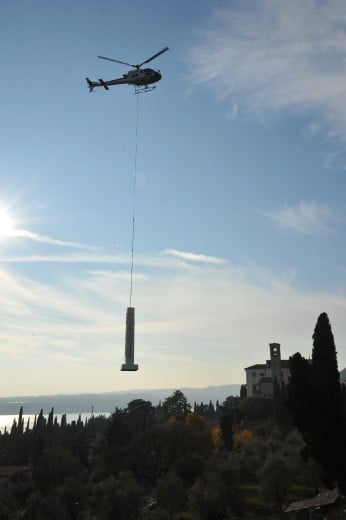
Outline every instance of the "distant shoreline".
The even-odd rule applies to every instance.
[[[111,413],[117,408],[125,408],[129,402],[136,399],[141,399],[149,401],[155,406],[157,405],[174,392],[175,388],[169,389],[165,388],[163,389],[135,390],[100,393],[66,394],[31,396],[18,396],[0,397],[0,415],[13,415],[18,414],[21,407],[23,407],[23,413],[31,415],[40,413],[41,408],[45,414],[50,412],[53,407],[55,414],[69,414],[82,413],[84,414],[94,412],[94,414],[106,413]],[[239,396],[240,392],[240,384],[228,384],[230,385],[211,386],[203,388],[190,388],[186,387],[179,388],[184,394],[191,405],[202,402],[207,404],[211,401],[215,405],[217,401],[221,404],[229,395]]]

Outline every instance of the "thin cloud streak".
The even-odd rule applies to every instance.
[[[117,264],[121,264],[129,262],[129,257],[106,254],[90,254],[86,253],[82,254],[66,254],[62,253],[60,254],[48,254],[42,255],[39,254],[27,256],[6,256],[0,257],[0,262],[5,263],[76,263]]]
[[[94,251],[99,249],[98,247],[80,243],[71,241],[65,241],[52,238],[48,236],[42,235],[26,230],[17,230],[15,229],[9,232],[7,236],[12,237],[16,237],[25,238],[37,242],[50,245],[72,248],[79,249],[90,250]]]
[[[264,213],[282,227],[290,228],[300,233],[305,234],[312,235],[320,233],[331,233],[334,231],[329,223],[337,220],[330,209],[325,204],[318,204],[313,201],[306,201],[302,200],[295,206],[289,206],[286,204],[284,208],[274,212],[264,212]]]
[[[199,254],[183,251],[172,249],[168,249],[164,251],[165,254],[174,256],[174,257],[189,261],[205,263],[206,264],[222,264],[227,262],[227,260],[220,258],[212,256],[208,256],[203,254]]]
[[[80,253],[59,253],[9,256],[0,256],[0,263],[45,263],[98,264],[130,265],[131,259],[130,254],[126,255],[98,253],[93,254],[88,252]],[[161,255],[156,255],[148,256],[140,254],[135,256],[135,266],[158,267],[170,269],[192,269],[194,264],[225,264],[227,260],[217,257],[180,251],[172,249],[164,250]]]
[[[284,2],[273,0],[253,0],[249,2],[232,3],[223,8],[214,8],[209,28],[198,32],[198,42],[191,50],[188,60],[193,83],[197,85],[203,84],[215,92],[221,100],[229,102],[231,109],[236,104],[238,111],[263,119],[269,113],[285,110],[309,113],[313,110],[320,116],[320,122],[315,123],[315,129],[324,123],[327,140],[345,144],[346,116],[345,96],[346,92],[346,69],[345,65],[346,45],[346,10],[343,0],[330,0],[324,3],[313,0]]]

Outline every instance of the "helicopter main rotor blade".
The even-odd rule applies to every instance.
[[[156,58],[160,55],[167,51],[170,48],[166,47],[165,48],[158,52],[154,55],[149,58],[140,64],[139,67],[151,61]]]
[[[98,56],[98,58],[114,62],[130,66],[135,68],[139,67],[136,65],[130,64],[126,62],[121,61],[114,59],[102,56]]]

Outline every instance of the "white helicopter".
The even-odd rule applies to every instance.
[[[102,87],[106,90],[109,90],[109,86],[123,84],[135,85],[135,93],[147,92],[157,88],[151,85],[161,80],[162,76],[159,70],[154,70],[149,68],[141,69],[142,65],[148,63],[168,50],[168,46],[164,48],[140,64],[135,65],[125,62],[102,56],[98,56],[98,58],[122,64],[130,66],[136,70],[130,70],[127,74],[123,74],[122,78],[119,78],[107,81],[100,78],[98,82],[92,81],[88,78],[86,78],[90,92],[93,92],[95,87]]]

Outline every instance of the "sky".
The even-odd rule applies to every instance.
[[[134,389],[197,387],[245,383],[245,367],[269,358],[269,342],[280,343],[283,360],[299,351],[306,357],[311,356],[313,331],[320,312],[328,313],[334,334],[340,370],[346,366],[346,199],[346,9],[340,0],[188,0],[98,0],[2,0],[0,8],[0,254],[0,396],[120,391]],[[129,71],[131,67],[98,59],[98,54],[136,65],[167,46],[169,50],[147,65],[162,72],[162,79],[150,93],[134,95],[132,86],[122,85],[89,93],[85,78],[111,80]],[[135,306],[135,362],[139,364],[139,372],[120,372],[124,357],[126,308]],[[130,302],[133,215],[134,219],[132,297]]]

